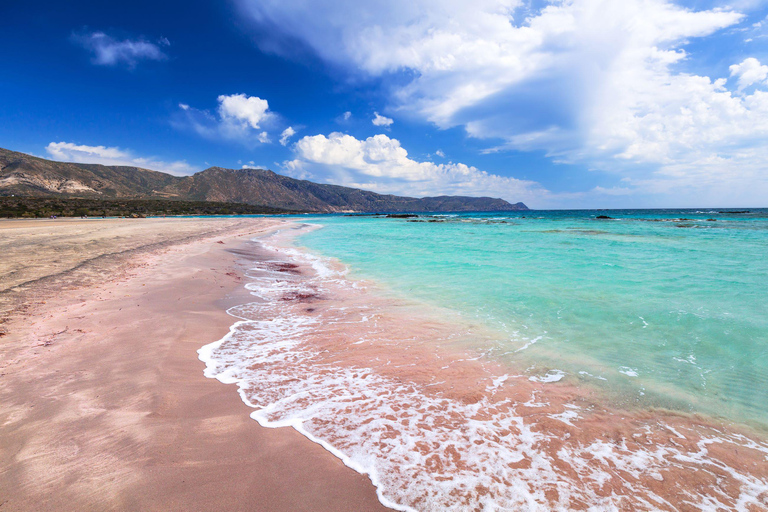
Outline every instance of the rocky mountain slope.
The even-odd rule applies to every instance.
[[[237,170],[212,167],[192,176],[178,177],[164,173],[139,168],[56,162],[0,148],[0,196],[67,197],[110,199],[175,199],[189,201],[211,201],[231,203],[243,203],[287,210],[315,212],[340,212],[473,211],[528,210],[523,203],[512,204],[504,200],[485,197],[448,196],[417,198],[378,194],[364,190],[299,180],[261,169],[249,169]]]

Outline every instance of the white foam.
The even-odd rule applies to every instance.
[[[551,383],[561,381],[565,375],[565,372],[556,369],[554,370],[549,370],[545,375],[541,376],[534,376],[528,377],[530,381],[545,383]]]
[[[624,366],[623,366],[618,369],[619,373],[625,374],[626,375],[630,377],[638,377],[639,375],[637,369]]]
[[[501,376],[497,377],[492,380],[492,385],[487,387],[486,390],[488,392],[494,393],[511,377],[507,374]]]
[[[462,510],[458,504],[452,505],[451,492],[460,489],[471,495],[478,486],[492,485],[494,499],[512,503],[543,502],[544,494],[516,485],[512,479],[499,487],[486,473],[505,460],[514,463],[533,454],[538,462],[525,480],[530,480],[537,470],[554,482],[557,478],[549,461],[537,454],[534,445],[539,436],[531,431],[516,417],[494,417],[490,420],[477,420],[479,411],[492,409],[493,405],[484,401],[470,406],[444,399],[430,397],[413,388],[376,375],[366,368],[323,367],[320,374],[312,366],[313,353],[299,347],[301,332],[313,325],[309,319],[292,318],[288,322],[281,319],[237,322],[225,339],[200,349],[200,358],[207,363],[206,375],[228,383],[238,383],[243,400],[256,409],[252,415],[261,425],[271,427],[290,426],[322,445],[352,468],[371,477],[384,504],[399,510],[416,510],[396,503],[425,503],[421,510]],[[419,439],[431,445],[435,443],[451,449],[460,460],[455,460],[440,451],[421,454],[414,448]],[[506,437],[505,442],[476,445],[473,440],[487,439],[491,431],[519,432],[518,439]],[[429,467],[440,461],[435,473],[413,473],[399,468]],[[459,426],[444,425],[445,418],[464,417]],[[438,483],[432,479],[441,475],[449,479]],[[397,414],[397,410],[408,410],[408,417]],[[460,464],[467,464],[473,470],[460,470]],[[387,496],[398,496],[397,502]]]
[[[581,375],[583,375],[600,380],[607,381],[607,380],[605,377],[599,376],[594,375],[586,371],[579,371],[578,373]]]
[[[534,390],[531,395],[531,399],[524,403],[523,404],[524,406],[534,408],[550,406],[549,402],[538,402],[536,396],[539,392],[538,390]]]
[[[675,434],[678,438],[683,439],[687,439],[686,437],[676,430],[670,426],[665,424],[662,424],[663,427],[668,430]]]
[[[545,336],[541,335],[528,341],[525,345],[515,350],[514,353],[516,353],[525,350],[539,341]]]
[[[551,414],[547,416],[549,417],[558,420],[570,426],[574,426],[571,420],[574,420],[579,417],[578,410],[581,409],[577,406],[570,404],[565,404],[566,410],[561,413],[557,414]]]

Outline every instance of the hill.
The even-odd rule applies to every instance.
[[[190,176],[182,177],[136,167],[112,166],[58,162],[0,148],[0,196],[51,197],[97,199],[154,199],[227,203],[242,203],[272,209],[312,212],[344,212],[475,211],[528,210],[523,203],[512,204],[502,199],[483,197],[446,196],[418,198],[379,194],[359,189],[295,179],[263,169],[249,169],[237,170],[213,167]]]

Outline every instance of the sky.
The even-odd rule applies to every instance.
[[[53,160],[137,166],[186,176],[213,166],[241,169],[254,166],[297,178],[407,196],[463,195],[499,197],[536,208],[768,207],[768,0],[707,1],[627,0],[265,0],[86,2],[4,1],[0,3],[0,146]]]

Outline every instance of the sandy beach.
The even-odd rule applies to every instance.
[[[0,424],[0,510],[179,510],[352,511],[386,510],[385,505],[407,510],[536,509],[702,510],[715,501],[721,509],[765,510],[768,497],[768,445],[760,433],[726,419],[668,409],[625,406],[557,367],[507,364],[486,354],[488,346],[505,335],[478,321],[388,290],[382,282],[357,278],[345,261],[312,252],[311,235],[327,233],[328,226],[275,217],[9,221],[0,223]]]
[[[233,320],[225,312],[226,307],[248,301],[241,277],[255,248],[248,240],[283,223],[280,219],[146,219],[60,220],[50,221],[0,221],[0,371],[0,510],[316,510],[341,511],[384,510],[369,479],[344,466],[342,462],[292,429],[266,429],[248,417],[251,411],[240,399],[234,387],[204,377],[197,349],[224,336]]]

